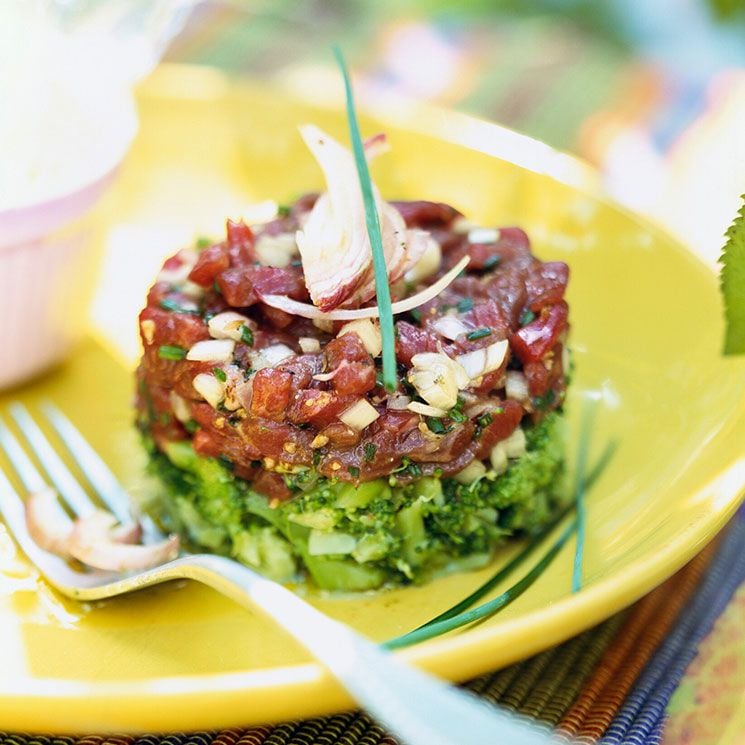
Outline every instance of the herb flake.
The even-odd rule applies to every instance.
[[[382,342],[382,355],[384,384],[389,393],[397,389],[397,377],[393,318],[390,291],[378,213],[373,192],[373,188],[357,119],[350,76],[341,50],[335,45],[333,51],[344,80],[348,124],[352,146],[365,208],[368,236],[371,244],[376,292]]]
[[[469,340],[473,341],[479,339],[484,338],[492,334],[492,330],[488,328],[479,328],[467,334],[466,337]]]
[[[184,359],[186,356],[187,351],[182,347],[174,345],[163,345],[159,347],[158,354],[160,358],[165,360],[176,361]]]

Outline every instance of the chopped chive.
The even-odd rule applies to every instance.
[[[490,413],[486,413],[479,417],[477,421],[480,427],[485,427],[492,423],[493,419],[492,415]]]
[[[227,382],[227,374],[222,368],[216,367],[212,369],[214,377],[218,379],[221,382]]]
[[[158,354],[161,359],[176,361],[184,359],[187,353],[185,349],[179,346],[173,345],[163,345],[159,347]]]
[[[195,246],[198,250],[204,249],[212,245],[212,241],[209,237],[201,236],[196,239]]]
[[[246,324],[242,324],[240,328],[240,335],[242,342],[249,346],[253,346],[254,342],[254,336],[252,331]]]
[[[195,420],[191,419],[183,424],[187,432],[191,434],[195,433],[199,428],[199,424]]]
[[[470,298],[464,298],[457,303],[457,310],[462,313],[470,311],[474,306],[473,300]]]
[[[520,326],[525,326],[532,322],[536,317],[535,313],[529,309],[525,309],[520,315],[519,322]]]
[[[364,459],[369,462],[373,461],[375,457],[377,450],[377,445],[371,442],[369,442],[364,445]]]
[[[349,466],[347,470],[348,470],[349,474],[355,479],[359,478],[360,470],[358,467],[354,466]]]
[[[278,205],[277,209],[277,213],[278,217],[282,217],[283,218],[289,216],[291,212],[291,207],[288,205]]]
[[[506,607],[529,587],[551,563],[560,549],[564,546],[574,530],[577,523],[577,518],[571,522],[552,547],[529,573],[496,598],[469,612],[465,612],[509,576],[532,555],[543,542],[574,509],[576,504],[571,504],[565,508],[548,524],[538,532],[526,546],[488,580],[460,602],[414,630],[384,643],[383,646],[390,649],[400,648],[435,637],[478,620],[485,619]],[[602,473],[615,452],[616,442],[609,442],[593,468],[583,481],[585,490],[589,489]]]
[[[555,401],[556,395],[554,390],[552,388],[542,396],[536,397],[531,400],[534,408],[541,411],[548,409]]]
[[[421,311],[418,309],[414,309],[410,311],[410,314],[414,320],[418,323],[421,323]]]
[[[221,295],[222,293],[221,289],[216,279],[213,283],[213,288],[214,292]]]
[[[456,405],[447,413],[450,419],[458,423],[466,422],[469,418],[463,413],[462,409],[465,402],[462,397],[458,396]]]
[[[583,409],[582,422],[577,453],[574,497],[577,516],[577,533],[572,580],[572,592],[576,593],[581,589],[585,539],[586,517],[585,499],[586,483],[585,471],[590,442],[590,437],[597,403],[587,401]]]
[[[467,334],[466,337],[469,340],[476,340],[491,335],[492,331],[488,328],[479,328]]]
[[[334,45],[333,51],[344,80],[348,124],[357,171],[364,202],[368,235],[371,244],[376,292],[383,349],[382,353],[384,386],[390,392],[396,391],[397,379],[393,320],[389,285],[381,234],[379,218],[361,136],[357,119],[350,76],[340,48]]]
[[[176,313],[191,314],[199,314],[198,310],[191,308],[187,308],[171,298],[163,298],[159,304],[162,309],[168,310]]]
[[[426,420],[427,427],[434,433],[439,434],[444,434],[446,430],[445,426],[442,421],[438,418],[434,417],[427,417]]]
[[[490,269],[495,267],[500,263],[501,257],[497,255],[493,255],[486,259],[483,265],[485,269]]]
[[[441,635],[447,632],[489,617],[508,605],[526,591],[541,575],[548,568],[575,530],[575,521],[572,521],[538,563],[523,577],[505,591],[495,598],[475,608],[435,621],[408,633],[385,642],[382,646],[388,649],[396,649],[424,641]]]

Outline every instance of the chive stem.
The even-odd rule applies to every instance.
[[[586,534],[586,507],[585,502],[586,480],[585,472],[590,442],[590,437],[595,411],[595,404],[588,401],[583,408],[582,422],[578,445],[576,465],[574,501],[577,515],[577,531],[572,579],[572,593],[580,592],[582,586],[582,580],[584,553]]]
[[[342,52],[338,46],[333,46],[333,52],[343,77],[346,97],[346,109],[351,142],[364,203],[368,235],[371,245],[377,301],[382,341],[383,385],[390,392],[396,391],[398,383],[397,378],[393,318],[390,291],[383,247],[379,217],[356,113],[350,76]]]

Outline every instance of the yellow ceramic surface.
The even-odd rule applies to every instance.
[[[567,546],[548,572],[506,611],[477,627],[403,652],[408,660],[456,681],[514,661],[564,640],[626,606],[676,570],[710,540],[736,508],[745,482],[745,360],[721,358],[722,317],[715,275],[667,235],[576,186],[587,174],[575,161],[491,125],[454,115],[380,107],[381,122],[364,121],[367,133],[387,129],[394,151],[375,165],[375,175],[386,196],[446,200],[485,224],[518,224],[526,228],[540,257],[565,260],[571,267],[572,344],[576,367],[568,408],[574,440],[581,400],[589,394],[601,399],[593,450],[597,454],[611,437],[620,443],[616,456],[589,496],[584,590],[570,593],[573,546]],[[351,704],[335,683],[296,646],[267,622],[202,587],[182,582],[88,607],[59,598],[39,581],[0,531],[0,729],[72,731],[192,729],[256,723],[338,710]],[[104,290],[97,304],[98,341],[89,340],[67,365],[41,382],[11,394],[33,405],[42,396],[51,397],[72,417],[136,495],[147,489],[142,456],[131,428],[131,355],[137,307],[161,257],[179,248],[167,240],[216,228],[226,214],[238,215],[240,205],[266,198],[286,199],[320,185],[320,175],[296,133],[296,124],[311,120],[343,137],[345,122],[338,110],[320,109],[257,87],[234,87],[210,73],[163,69],[141,92],[142,130],[108,209],[100,238],[109,246]],[[310,596],[315,605],[379,641],[409,630],[464,596],[494,570],[490,569],[450,576],[421,587],[344,598]],[[501,551],[494,566],[504,562],[516,546]],[[529,168],[485,154],[502,153]]]

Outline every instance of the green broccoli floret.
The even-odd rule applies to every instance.
[[[150,470],[166,483],[167,491],[148,509],[168,528],[183,534],[193,545],[232,556],[280,581],[290,579],[303,567],[322,589],[357,590],[374,588],[386,583],[422,582],[454,564],[476,566],[488,561],[495,547],[511,535],[533,532],[550,520],[562,503],[563,447],[560,413],[552,412],[537,425],[526,427],[526,452],[498,476],[492,473],[467,486],[449,478],[424,477],[404,486],[379,480],[354,486],[329,480],[314,472],[292,482],[298,490],[292,499],[270,508],[268,499],[252,490],[249,483],[237,477],[218,459],[198,457],[187,441],[170,443],[162,454],[145,433],[145,443],[151,458]]]

